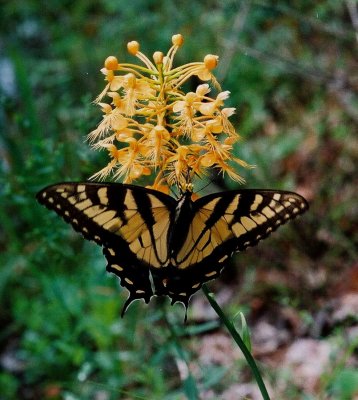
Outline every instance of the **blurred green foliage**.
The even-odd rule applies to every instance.
[[[231,105],[238,109],[233,121],[245,139],[236,150],[239,156],[258,167],[246,173],[248,185],[299,190],[311,203],[311,211],[299,222],[238,258],[240,267],[228,271],[222,281],[236,281],[235,297],[230,307],[235,314],[239,303],[249,304],[255,296],[293,305],[301,313],[312,314],[332,294],[349,289],[355,283],[348,278],[355,261],[357,239],[353,220],[357,218],[356,190],[357,132],[357,86],[354,54],[357,45],[348,1],[280,1],[240,0],[196,2],[192,1],[104,0],[50,1],[46,2],[15,0],[1,4],[0,29],[0,150],[1,154],[0,207],[0,325],[0,399],[196,399],[199,392],[218,394],[245,376],[245,368],[239,363],[235,372],[224,366],[203,364],[195,353],[195,345],[202,335],[218,326],[199,321],[183,327],[181,307],[168,308],[167,301],[153,300],[148,307],[140,303],[132,306],[123,320],[118,317],[126,295],[114,277],[106,275],[101,251],[75,234],[59,219],[35,203],[34,194],[48,184],[66,180],[84,180],[106,163],[105,155],[92,152],[83,140],[99,121],[99,111],[90,104],[103,86],[103,76],[98,72],[108,54],[129,60],[125,47],[129,40],[138,40],[147,54],[169,48],[171,35],[181,32],[186,42],[177,57],[177,63],[201,60],[206,53],[219,54],[221,62],[217,74],[223,88],[231,91]],[[356,372],[344,363],[317,389],[316,398],[349,399],[356,389]],[[296,282],[289,286],[276,283],[256,283],[255,276],[269,267],[283,271]],[[276,398],[311,398],[288,381]],[[179,374],[195,363],[196,376]],[[341,351],[351,354],[350,345],[343,341]],[[230,182],[215,180],[215,186],[233,186]],[[217,281],[212,287],[219,288],[224,284]],[[276,377],[270,376],[274,388]]]

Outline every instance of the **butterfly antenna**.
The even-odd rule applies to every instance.
[[[177,193],[173,188],[171,185],[169,188],[170,192],[174,198],[178,198],[178,194]]]
[[[214,182],[210,180],[209,179],[209,183],[208,181],[205,185],[195,192],[197,194],[203,191],[204,190]]]

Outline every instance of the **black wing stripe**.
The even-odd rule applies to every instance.
[[[156,221],[154,217],[152,209],[153,209],[153,205],[148,195],[146,194],[141,194],[134,192],[133,197],[137,205],[137,208],[149,232],[149,236],[144,244],[143,239],[145,239],[141,236],[139,237],[141,246],[144,247],[148,247],[149,251],[153,247],[150,245],[155,243],[153,228],[154,224],[155,226]],[[153,246],[154,252],[157,259],[160,260],[160,258],[156,246]],[[150,238],[150,244],[148,242]]]
[[[229,196],[223,196],[225,197],[220,197],[216,203],[208,219],[207,219],[205,223],[206,229],[210,229],[225,213],[232,202],[232,198]]]

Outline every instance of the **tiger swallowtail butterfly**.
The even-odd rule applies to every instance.
[[[201,288],[202,284],[217,277],[226,265],[233,254],[256,244],[289,220],[306,211],[308,207],[306,200],[296,193],[284,191],[248,189],[211,194],[193,201],[191,191],[184,192],[178,200],[159,191],[133,185],[116,183],[61,183],[49,186],[37,193],[37,201],[54,211],[87,239],[94,241],[101,246],[108,262],[106,270],[119,276],[122,286],[128,289],[129,296],[123,307],[122,317],[131,302],[136,299],[144,299],[147,304],[153,294],[170,296],[173,304],[178,301],[183,303],[187,309],[190,296]]]

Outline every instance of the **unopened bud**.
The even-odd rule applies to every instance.
[[[128,52],[133,55],[135,55],[139,52],[140,46],[138,42],[136,41],[130,41],[132,42],[128,42],[127,47]]]
[[[209,54],[204,57],[204,62],[205,66],[208,70],[212,70],[213,69],[217,66],[219,57],[217,55],[213,55]]]
[[[159,65],[157,64],[162,64],[163,62],[163,60],[164,56],[162,52],[158,51],[156,51],[153,55],[153,59],[155,63],[155,64]]]
[[[118,61],[116,57],[114,56],[111,56],[107,57],[104,63],[105,68],[108,70],[116,70],[118,67]]]
[[[176,46],[181,47],[183,45],[184,39],[182,35],[180,34],[176,34],[172,36],[172,44]]]

